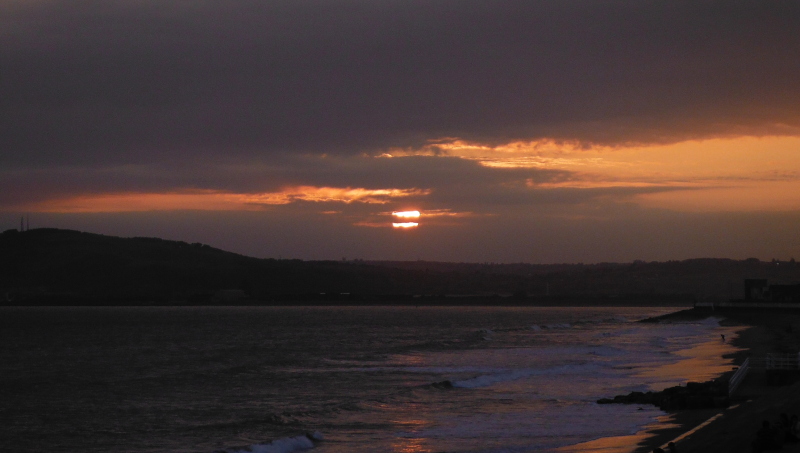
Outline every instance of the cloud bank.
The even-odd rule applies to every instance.
[[[0,6],[0,209],[9,220],[24,212],[124,212],[202,210],[268,212],[285,220],[315,214],[319,222],[330,225],[330,238],[350,237],[337,222],[359,231],[370,225],[388,225],[391,210],[422,209],[421,225],[462,225],[461,240],[484,230],[525,233],[533,220],[546,224],[555,218],[592,219],[634,209],[642,223],[662,212],[795,212],[800,206],[800,156],[800,4],[795,1],[458,1],[454,0],[214,1],[72,1],[5,1]],[[454,214],[425,218],[424,211]],[[398,252],[376,246],[387,258]],[[612,227],[597,240],[615,235]]]
[[[38,162],[123,163],[218,154],[257,156],[283,152],[344,153],[372,152],[394,146],[420,146],[430,139],[450,137],[493,143],[546,138],[608,144],[667,142],[728,135],[797,132],[800,100],[798,73],[800,6],[797,2],[631,1],[488,2],[388,0],[315,2],[308,1],[160,2],[144,1],[6,2],[2,8],[3,49],[2,147],[4,163],[34,165]]]

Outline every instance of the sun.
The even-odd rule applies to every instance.
[[[393,216],[401,218],[419,218],[421,214],[420,211],[415,210],[413,211],[396,211],[392,213]]]
[[[418,222],[410,221],[413,219],[418,219],[421,215],[420,211],[416,210],[410,211],[395,211],[391,214],[399,220],[408,220],[406,221],[395,222],[391,224],[395,228],[407,229],[411,228],[415,228],[419,226]]]

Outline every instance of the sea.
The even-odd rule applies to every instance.
[[[454,307],[374,306],[362,307],[0,307],[0,446],[8,452],[105,452],[124,453],[181,452],[228,453],[461,452],[465,453],[548,452],[598,439],[631,435],[663,419],[665,414],[654,406],[597,404],[596,399],[711,379],[733,367],[721,354],[737,350],[728,342],[737,333],[714,318],[698,321],[642,323],[637,321],[679,310],[675,308],[565,307]]]

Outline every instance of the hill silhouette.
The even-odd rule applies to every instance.
[[[746,260],[710,259],[644,263],[554,264],[550,265],[516,264],[365,261],[315,261],[260,259],[224,251],[202,244],[142,237],[124,238],[67,230],[43,228],[21,232],[11,229],[0,235],[0,302],[7,305],[180,304],[341,303],[488,303],[553,304],[581,301],[601,304],[670,303],[686,304],[695,299],[727,299],[741,297],[744,278],[765,278],[779,282],[800,282],[800,267],[793,262]]]
[[[204,244],[139,237],[124,238],[67,230],[42,228],[21,232],[10,230],[0,235],[0,288],[9,296],[5,299],[21,298],[30,302],[71,303],[86,302],[101,299],[117,302],[190,303],[226,302],[230,299],[274,300],[278,298],[301,298],[320,293],[342,293],[356,287],[361,293],[397,292],[390,277],[399,274],[414,274],[414,271],[399,271],[363,264],[343,264],[338,262],[258,259],[216,249]]]

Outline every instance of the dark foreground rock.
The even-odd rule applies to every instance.
[[[604,398],[597,401],[598,404],[650,404],[656,406],[665,411],[672,411],[690,409],[724,408],[729,406],[728,388],[727,381],[719,379],[701,383],[690,382],[685,386],[679,386],[671,387],[659,392],[632,392],[626,395],[618,395],[613,398]]]
[[[438,389],[450,389],[454,388],[454,387],[453,383],[449,380],[445,380],[445,381],[436,382],[431,384],[431,387]]]

